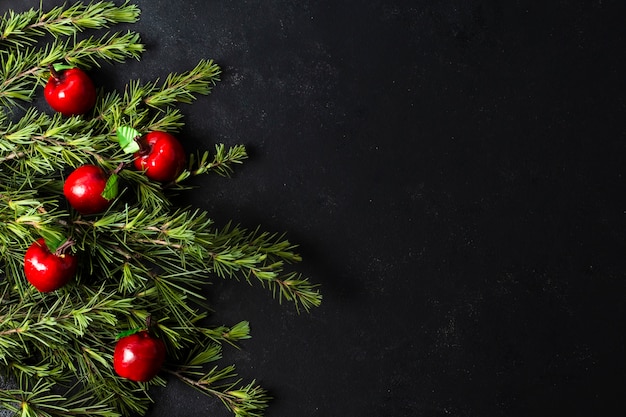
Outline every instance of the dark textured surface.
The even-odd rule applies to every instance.
[[[141,61],[102,69],[99,83],[122,87],[130,79],[150,80],[193,67],[199,59],[212,58],[222,65],[225,74],[212,95],[182,109],[187,116],[184,134],[187,149],[212,148],[213,142],[248,144],[252,157],[231,180],[203,177],[201,192],[181,195],[181,204],[194,204],[211,211],[218,224],[231,219],[248,226],[287,232],[290,239],[301,244],[302,269],[323,286],[324,305],[308,315],[296,315],[289,305],[278,306],[264,290],[234,282],[217,282],[208,294],[217,311],[212,318],[218,324],[250,319],[254,336],[239,351],[226,349],[224,363],[235,363],[244,379],[256,378],[276,396],[266,416],[624,416],[624,363],[625,225],[625,38],[624,19],[626,4],[618,1],[501,2],[497,1],[265,1],[135,1],[143,9],[142,21],[134,26],[150,48]],[[151,416],[227,416],[221,405],[172,380],[167,389],[157,391]],[[3,10],[14,2],[0,1]]]

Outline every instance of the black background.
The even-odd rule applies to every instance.
[[[289,304],[278,305],[264,289],[233,281],[217,281],[207,293],[216,311],[211,320],[220,325],[250,320],[253,337],[238,350],[226,349],[223,365],[234,363],[245,380],[257,378],[275,397],[266,416],[625,416],[624,332],[626,200],[624,196],[626,3],[622,1],[500,1],[496,0],[382,1],[208,1],[136,0],[144,14],[134,26],[149,48],[140,62],[104,67],[94,74],[99,85],[121,88],[134,78],[149,81],[192,68],[201,59],[212,58],[222,66],[224,75],[212,94],[183,109],[186,125],[180,136],[188,150],[211,149],[216,142],[248,145],[251,157],[230,180],[208,175],[197,181],[199,190],[181,195],[179,203],[208,209],[219,225],[231,219],[245,226],[286,233],[305,258],[299,268],[321,286],[325,301],[319,309],[299,316]],[[166,389],[157,390],[151,416],[228,416],[221,403],[172,380]],[[36,0],[18,2],[1,1],[2,9],[39,6]],[[44,7],[62,2],[44,1]]]

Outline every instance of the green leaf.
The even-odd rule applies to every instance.
[[[116,340],[118,340],[124,337],[126,337],[144,330],[143,328],[139,327],[137,328],[130,329],[121,332],[116,335]]]
[[[60,63],[55,63],[57,64],[53,64],[53,66],[54,70],[58,72],[75,68],[75,66],[73,65],[64,64]]]
[[[42,233],[41,233],[47,247],[50,252],[53,253],[64,243],[68,240],[67,239],[54,234]]]
[[[137,137],[141,136],[139,132],[135,129],[129,126],[119,126],[116,132],[119,143],[122,149],[126,153],[134,153],[139,151],[140,147],[136,139]]]
[[[108,179],[104,189],[101,195],[107,200],[111,200],[118,196],[119,182],[119,178],[118,174],[112,174]]]

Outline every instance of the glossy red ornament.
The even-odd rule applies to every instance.
[[[71,254],[67,253],[63,254],[55,254],[50,251],[42,237],[29,246],[25,254],[24,261],[24,271],[27,279],[39,292],[50,292],[58,289],[64,286],[75,276],[77,268],[77,258]]]
[[[44,89],[44,95],[45,99],[52,109],[66,116],[78,115],[85,114],[94,107],[96,100],[96,89],[92,81],[86,73],[78,68],[72,68],[67,70],[57,71],[51,70],[51,75]]]
[[[94,214],[102,212],[108,208],[111,202],[103,197],[102,194],[107,184],[108,176],[100,167],[93,165],[84,165],[74,170],[67,178],[64,184],[64,194],[72,207],[82,214]]]
[[[158,131],[154,131],[147,134],[139,140],[140,147],[140,151],[136,152],[134,162],[135,168],[142,171],[145,171],[145,175],[152,180],[162,182],[170,182],[176,179],[178,175],[182,172],[186,164],[186,155],[184,149],[176,137],[166,132]]]
[[[166,353],[165,345],[163,341],[153,336],[147,331],[144,330],[121,338],[116,344],[113,357],[113,363],[115,372],[120,376],[134,381],[143,382],[147,382],[157,375],[165,359]]]

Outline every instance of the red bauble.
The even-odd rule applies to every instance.
[[[160,131],[155,131],[149,133],[140,139],[141,150],[135,154],[134,164],[136,169],[144,171],[147,177],[155,181],[164,182],[170,182],[176,179],[178,175],[182,172],[186,164],[186,155],[184,149],[178,140],[172,135],[168,133]]]
[[[112,201],[103,198],[102,194],[106,186],[108,178],[107,174],[101,168],[94,165],[84,165],[73,171],[67,178],[64,184],[64,194],[72,207],[82,214],[94,214],[99,213],[107,209]]]
[[[44,97],[52,109],[66,116],[78,115],[85,114],[94,107],[96,100],[96,89],[92,81],[86,73],[78,68],[73,68],[61,71],[53,71],[44,89]]]
[[[116,344],[113,357],[114,370],[120,376],[134,381],[143,382],[149,381],[157,375],[165,359],[166,351],[165,345],[163,341],[153,336],[147,331],[142,331],[123,337]]]
[[[27,249],[24,259],[24,269],[27,280],[40,292],[50,292],[58,289],[62,287],[66,284],[75,276],[77,268],[77,258],[70,254],[56,254],[51,252],[43,239],[39,239]]]

